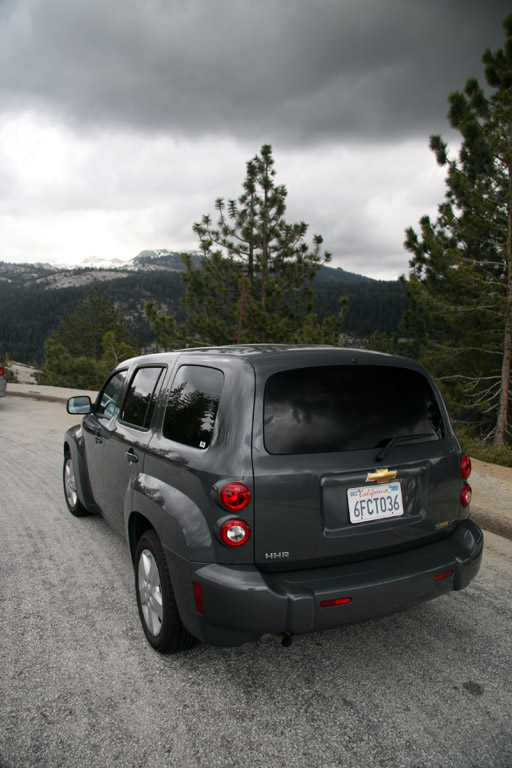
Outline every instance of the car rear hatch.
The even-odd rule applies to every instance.
[[[460,516],[460,449],[452,431],[438,390],[420,365],[375,355],[372,364],[349,363],[280,370],[261,381],[254,419],[261,418],[262,429],[256,426],[253,455],[255,502],[255,563],[266,569],[309,567],[354,561],[410,548],[448,534]]]

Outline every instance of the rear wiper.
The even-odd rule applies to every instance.
[[[431,433],[424,433],[422,434],[416,434],[393,436],[385,439],[385,441],[380,441],[385,443],[382,449],[376,456],[375,460],[378,462],[382,461],[388,454],[396,444],[411,442],[428,438],[435,438],[435,434]]]

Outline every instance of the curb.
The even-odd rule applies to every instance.
[[[7,391],[7,397],[15,397],[28,398],[35,399],[41,401],[56,402],[66,404],[69,398],[61,395],[52,395],[35,391],[22,391],[12,392]]]
[[[47,385],[30,384],[8,383],[6,393],[7,397],[23,397],[35,399],[41,401],[56,402],[66,404],[68,399],[75,395],[89,395],[94,402],[97,396],[97,391],[84,390],[80,390],[72,388],[45,386]]]
[[[512,523],[509,519],[497,517],[495,514],[493,515],[480,507],[471,505],[470,518],[478,525],[485,530],[503,537],[512,540]]]

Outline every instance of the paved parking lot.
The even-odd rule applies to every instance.
[[[175,768],[342,768],[509,768],[512,764],[512,673],[510,659],[512,628],[512,542],[491,533],[486,534],[486,551],[481,573],[468,589],[395,616],[326,633],[297,637],[287,650],[272,636],[234,650],[200,646],[181,656],[162,658],[147,645],[138,621],[131,564],[125,547],[99,518],[74,519],[67,512],[61,491],[62,435],[67,425],[74,422],[61,404],[10,396],[0,401],[0,462],[2,489],[0,501],[0,768]]]

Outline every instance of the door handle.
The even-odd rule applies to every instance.
[[[131,449],[125,453],[126,457],[129,464],[136,463],[139,461],[139,458],[133,450],[134,449]]]

